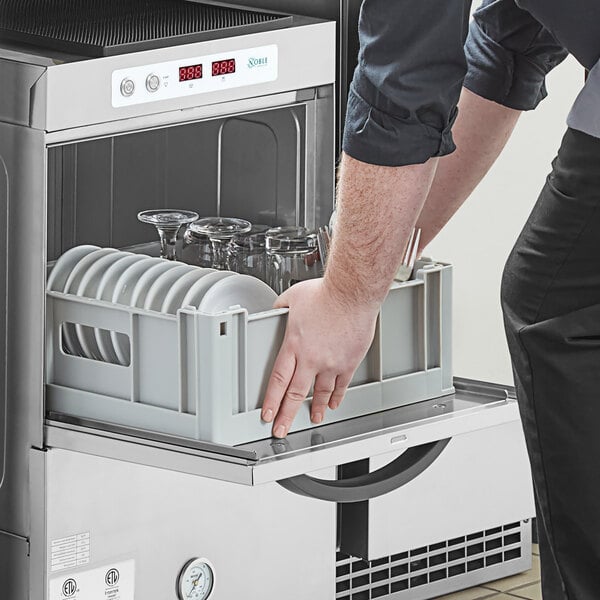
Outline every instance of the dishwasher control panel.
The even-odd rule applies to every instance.
[[[274,81],[278,78],[278,49],[276,45],[270,45],[222,53],[116,70],[112,74],[112,106],[116,108],[142,104],[150,102],[177,98],[247,86]]]

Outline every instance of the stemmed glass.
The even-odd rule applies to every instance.
[[[243,219],[216,217],[210,217],[201,219],[191,224],[187,229],[197,234],[205,235],[210,240],[212,248],[212,268],[223,270],[229,270],[228,262],[227,243],[233,236],[249,232],[252,226],[251,223]]]
[[[199,216],[196,212],[176,209],[156,209],[143,211],[138,214],[138,220],[141,222],[151,224],[156,227],[160,240],[160,257],[169,260],[177,261],[176,246],[177,236],[181,227],[197,221]]]

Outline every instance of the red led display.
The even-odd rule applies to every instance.
[[[179,69],[179,81],[182,82],[192,80],[201,79],[203,75],[203,68],[201,64],[196,65],[181,67]]]
[[[224,60],[216,61],[212,63],[212,76],[218,76],[235,73],[236,71],[236,63],[235,59],[226,59]]]

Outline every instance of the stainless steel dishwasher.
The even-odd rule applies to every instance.
[[[261,384],[254,375],[269,368],[259,339],[277,339],[286,316],[279,312],[255,321],[239,310],[211,318],[189,309],[168,318],[46,291],[46,276],[56,258],[78,244],[148,249],[153,234],[134,217],[140,209],[168,206],[259,220],[268,224],[316,226],[327,222],[334,202],[335,24],[313,19],[219,5],[163,0],[144,2],[146,19],[140,19],[133,0],[102,8],[90,0],[27,1],[0,5],[0,185],[1,303],[0,444],[0,585],[9,600],[193,600],[274,599],[427,598],[526,569],[530,562],[532,495],[517,407],[506,391],[496,386],[452,379],[450,344],[451,268],[438,262],[422,263],[412,281],[393,288],[382,310],[376,340],[336,421],[311,429],[305,409],[287,440],[272,440],[257,415]],[[60,328],[69,322],[118,330],[131,336],[132,364],[120,367],[69,355],[60,344]],[[156,357],[151,341],[158,335],[172,351]],[[92,31],[64,25],[67,12],[71,22],[96,23]],[[196,77],[182,79],[180,73],[191,66]],[[200,384],[189,367],[199,365]],[[225,75],[213,65],[230,64]]]

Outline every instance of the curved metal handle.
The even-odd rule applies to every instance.
[[[330,481],[322,480],[306,475],[301,475],[278,481],[281,486],[294,493],[322,500],[339,503],[351,503],[365,501],[388,493],[395,490],[411,481],[428,468],[438,457],[449,443],[451,438],[408,448],[401,456],[374,472],[346,479]]]

